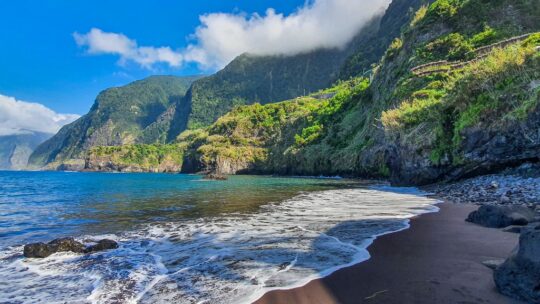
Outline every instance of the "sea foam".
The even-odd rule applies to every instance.
[[[47,302],[52,303],[250,303],[269,290],[291,288],[302,285],[313,279],[325,276],[339,269],[369,259],[367,248],[377,236],[406,229],[410,218],[418,214],[437,211],[436,201],[426,197],[414,189],[381,188],[337,190],[305,193],[283,202],[265,205],[257,213],[228,215],[220,217],[154,224],[117,235],[106,235],[121,243],[118,249],[89,255],[57,254],[45,259],[24,259],[21,255],[22,247],[11,247],[0,252],[0,302],[19,303]],[[79,240],[88,242],[105,236],[81,236]]]

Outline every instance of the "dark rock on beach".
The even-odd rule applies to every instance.
[[[60,252],[88,253],[118,248],[117,242],[107,239],[100,240],[97,244],[86,247],[81,243],[70,237],[56,239],[48,243],[39,242],[25,245],[23,251],[23,255],[28,258],[45,258],[55,253]]]
[[[114,249],[118,248],[118,243],[115,241],[108,239],[104,239],[99,241],[98,242],[98,243],[94,245],[88,247],[83,251],[86,253],[96,252],[101,251],[107,250]]]
[[[522,226],[526,225],[533,220],[535,214],[532,210],[524,206],[512,206],[490,205],[480,206],[479,209],[470,213],[466,221],[470,222],[491,228],[502,228],[514,225],[517,226]]]
[[[505,295],[532,303],[540,303],[540,223],[535,223],[524,228],[520,236],[518,252],[510,257],[500,266],[494,271],[494,279],[499,292]]]
[[[496,204],[513,205],[529,205],[531,206],[540,204],[540,166],[531,164],[526,164],[517,168],[503,172],[497,175],[489,175],[472,178],[448,184],[439,184],[425,187],[425,190],[432,192],[445,201],[456,203],[473,203],[481,205],[492,205]]]

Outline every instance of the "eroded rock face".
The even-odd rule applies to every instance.
[[[516,254],[507,259],[502,265],[495,270],[494,275],[494,279],[499,292],[508,296],[518,299],[526,301],[530,303],[540,303],[540,223],[535,223],[524,228],[520,236],[519,249]]]
[[[529,208],[522,206],[511,206],[489,205],[484,205],[477,210],[470,213],[466,221],[490,228],[502,228],[514,225],[518,226],[522,226],[526,225],[534,219],[534,212]]]
[[[449,159],[444,158],[437,164],[430,160],[433,150],[433,139],[411,143],[409,138],[423,138],[414,134],[403,135],[401,140],[390,141],[393,143],[388,145],[390,153],[386,154],[386,162],[390,169],[392,182],[397,185],[424,185],[444,180],[454,181],[471,176],[476,176],[499,171],[504,168],[518,165],[531,160],[536,160],[540,154],[540,107],[538,107],[523,121],[508,123],[504,125],[496,124],[467,128],[461,134],[463,141],[456,154],[461,156],[461,160],[458,164]]]

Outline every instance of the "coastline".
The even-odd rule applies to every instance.
[[[469,212],[475,209],[476,205],[460,205],[445,202],[437,205],[439,212],[422,214],[411,219],[407,229],[377,237],[367,249],[371,257],[367,260],[338,270],[325,277],[313,280],[301,287],[283,290],[274,290],[266,293],[254,303],[260,304],[311,303],[473,303],[523,303],[504,296],[496,291],[491,270],[480,263],[485,260],[506,258],[518,243],[518,234],[507,233],[499,230],[481,227],[464,221]]]

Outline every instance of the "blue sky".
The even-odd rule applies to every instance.
[[[35,131],[54,133],[61,127],[87,113],[99,92],[110,87],[120,86],[151,75],[183,75],[210,74],[223,67],[237,56],[245,52],[257,55],[293,55],[321,48],[343,48],[374,15],[383,12],[391,0],[201,0],[183,1],[161,0],[150,1],[130,0],[1,0],[0,8],[0,136]]]
[[[282,13],[289,14],[304,4],[303,0],[272,1],[268,0],[212,0],[178,1],[167,0],[157,1],[94,0],[90,1],[55,0],[40,1],[22,0],[0,1],[0,65],[0,94],[14,97],[19,100],[23,100],[41,103],[57,112],[84,114],[91,106],[98,92],[108,87],[122,85],[153,74],[164,74],[185,75],[202,73],[195,63],[187,63],[179,67],[171,67],[165,64],[161,64],[149,69],[129,61],[124,67],[118,64],[118,56],[92,56],[74,42],[73,32],[86,33],[93,27],[108,32],[122,33],[140,45],[157,46],[167,46],[173,49],[185,48],[188,43],[188,36],[193,33],[200,22],[198,16],[215,12],[236,13],[243,12],[264,14],[267,8],[271,7]],[[209,73],[212,69],[203,71]]]

